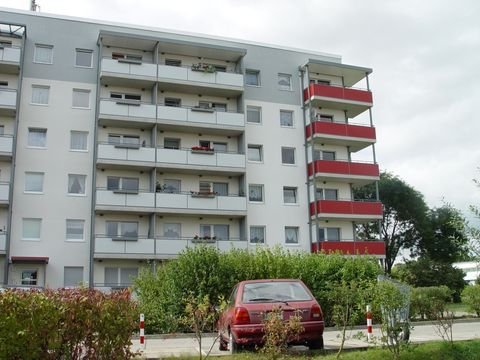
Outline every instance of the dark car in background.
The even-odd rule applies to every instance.
[[[264,280],[254,280],[242,281],[235,286],[228,301],[228,306],[221,314],[217,325],[219,333],[220,350],[229,350],[234,353],[240,346],[249,346],[262,345],[264,341],[264,328],[263,324],[267,314],[275,308],[279,308],[285,322],[293,315],[299,315],[304,330],[292,345],[305,345],[312,349],[323,349],[323,337],[324,325],[323,314],[320,306],[308,288],[300,279],[266,279]]]

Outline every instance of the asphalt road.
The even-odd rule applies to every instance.
[[[137,351],[141,351],[144,358],[151,359],[155,359],[168,356],[193,355],[197,355],[199,350],[199,345],[194,337],[187,335],[176,335],[157,337],[151,337],[147,336],[145,347],[141,346],[138,339],[134,340],[132,346],[132,350]],[[459,340],[480,339],[480,320],[472,321],[457,320],[453,326],[453,340]],[[442,339],[436,326],[431,324],[422,324],[416,323],[411,333],[410,340],[416,343]],[[362,348],[376,345],[365,340],[351,339],[351,337],[361,331],[366,336],[366,326],[365,329],[357,329],[347,332],[348,339],[345,344],[346,348]],[[325,330],[324,335],[325,349],[338,349],[340,342],[340,333],[334,329],[330,328]],[[213,343],[211,355],[228,355],[228,352],[218,350],[218,341],[214,344],[214,336],[211,334],[206,334],[202,341],[202,350],[206,355]],[[379,338],[381,336],[379,328],[374,327],[373,336]],[[307,347],[298,347],[299,350],[307,351]]]

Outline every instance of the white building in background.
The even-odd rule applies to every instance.
[[[480,262],[470,261],[466,262],[461,262],[453,263],[453,267],[454,267],[461,270],[465,273],[464,279],[467,283],[471,285],[475,284],[478,279],[480,279]]]
[[[311,252],[338,250],[346,254],[368,254],[385,257],[384,242],[358,240],[354,223],[381,220],[382,208],[380,201],[353,201],[352,188],[379,180],[374,147],[376,136],[371,110],[373,104],[368,79],[371,69],[343,64],[339,56],[146,28],[0,8],[0,279],[4,284],[53,287],[74,286],[81,282],[94,286],[128,286],[141,267],[176,257],[183,249],[205,243],[223,250],[279,245],[289,249]]]

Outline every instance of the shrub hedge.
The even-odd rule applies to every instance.
[[[363,257],[347,257],[339,255],[312,254],[299,252],[288,252],[279,248],[271,249],[259,249],[254,252],[236,249],[223,253],[209,246],[199,246],[185,250],[177,260],[164,263],[155,274],[147,270],[141,272],[135,283],[134,288],[137,294],[141,311],[145,313],[145,330],[150,333],[165,333],[185,330],[179,320],[185,315],[185,299],[191,296],[202,298],[206,295],[215,303],[220,298],[228,298],[233,287],[239,281],[250,279],[275,278],[299,278],[303,280],[322,306],[326,322],[331,325],[331,311],[334,301],[328,292],[338,283],[359,280],[367,286],[374,283],[377,275],[381,273],[381,269],[375,258]]]
[[[98,291],[87,289],[61,289],[57,290],[32,291],[7,290],[0,294],[0,359],[131,359],[134,355],[130,350],[132,332],[138,328],[138,312],[135,304],[130,298],[130,292],[126,290],[107,294]]]
[[[434,286],[430,287],[423,287],[413,288],[411,298],[411,307],[410,316],[412,319],[419,317],[422,319],[434,320],[438,319],[438,315],[443,313],[446,309],[446,304],[452,302],[452,291],[446,286]]]
[[[477,285],[470,285],[466,287],[465,288],[462,293],[462,302],[466,304],[468,307],[469,311],[475,312],[478,318],[479,316],[480,318],[480,284],[475,284]]]

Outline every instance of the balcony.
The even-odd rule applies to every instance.
[[[340,161],[320,160],[315,160],[314,162],[308,164],[308,175],[317,177],[322,179],[326,179],[336,181],[353,183],[357,185],[364,185],[370,183],[370,182],[379,180],[380,175],[378,164],[359,162]]]
[[[321,121],[315,121],[306,127],[306,134],[307,138],[310,138],[313,132],[314,139],[326,144],[349,146],[350,150],[354,152],[365,148],[375,143],[376,141],[376,132],[374,127],[359,125]]]
[[[156,121],[156,107],[154,104],[118,99],[101,99],[100,101],[99,120],[101,125],[110,125],[115,122],[110,121],[113,120],[118,120],[123,122],[121,123],[130,126],[143,126],[147,124],[154,124]]]
[[[0,205],[8,205],[9,203],[9,199],[10,183],[8,182],[0,182]]]
[[[215,71],[210,72],[194,70],[194,67],[188,66],[178,66],[158,65],[158,80],[161,89],[167,89],[172,91],[194,93],[200,92],[211,95],[237,96],[243,92],[244,86],[243,74],[238,73]]]
[[[10,159],[12,156],[13,142],[13,136],[11,135],[0,135],[0,158],[1,160]]]
[[[213,109],[206,109],[198,107],[175,107],[160,105],[158,107],[158,120],[164,125],[184,126],[188,127],[209,128],[232,130],[239,133],[244,131],[245,123],[245,115],[242,113],[232,112],[216,111]]]
[[[155,167],[155,149],[150,147],[142,146],[135,144],[119,144],[99,143],[98,147],[97,162],[102,164],[125,165],[148,167]]]
[[[1,234],[0,232],[0,254],[5,254],[6,250],[6,233],[2,232]]]
[[[185,249],[201,245],[206,245],[214,247],[221,251],[227,251],[233,248],[246,249],[248,245],[246,240],[236,238],[212,240],[208,242],[198,241],[194,240],[193,237],[172,238],[160,237],[154,239],[146,236],[142,236],[135,239],[115,239],[102,235],[95,236],[95,258],[126,258],[149,259],[154,258],[163,259],[174,258]]]
[[[164,213],[202,214],[209,214],[231,216],[245,216],[247,207],[246,197],[242,196],[221,196],[213,194],[204,194],[192,192],[170,193],[156,193],[156,206],[157,212]]]
[[[319,219],[340,219],[348,221],[358,221],[363,220],[367,221],[380,220],[383,216],[383,210],[382,203],[377,201],[362,201],[340,200],[317,200],[316,205],[317,215]],[[310,203],[310,215],[315,217],[315,207],[314,203]]]
[[[304,102],[311,102],[313,107],[318,107],[341,110],[347,112],[347,118],[353,118],[373,106],[373,100],[372,93],[368,90],[349,88],[340,86],[336,86],[319,84],[310,84],[308,88],[304,90]]]
[[[120,85],[124,85],[129,81],[134,81],[139,84],[146,84],[156,82],[157,70],[156,64],[142,62],[125,59],[119,59],[103,58],[101,62],[101,78],[109,78],[109,84]]]
[[[155,204],[155,195],[153,192],[141,191],[108,190],[106,189],[97,189],[96,194],[96,205],[97,209],[104,209],[115,208],[128,211],[153,211]]]
[[[220,172],[239,174],[245,172],[245,154],[242,154],[230,152],[216,152],[212,150],[205,150],[205,151],[190,149],[175,149],[157,148],[157,167],[177,169],[188,169],[192,170]]]
[[[21,48],[14,46],[4,46],[0,45],[0,72],[4,73],[13,74],[18,74],[20,68]]]
[[[14,89],[7,89],[9,88],[1,89],[0,87],[0,115],[8,115],[10,116],[15,114],[16,106],[17,95],[17,91]]]
[[[317,243],[312,243],[311,251],[314,252],[337,253],[344,255],[369,255],[381,257],[385,257],[386,253],[385,242],[381,241],[325,241]]]

